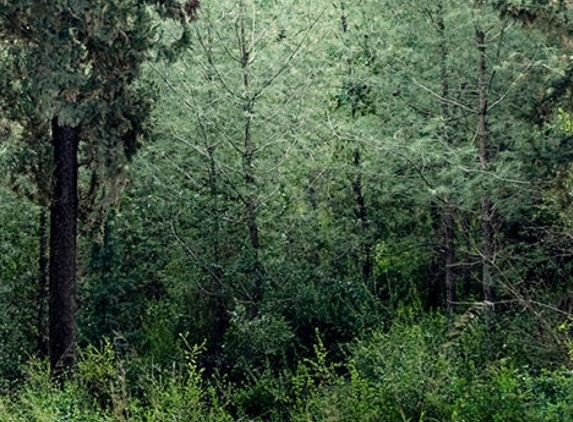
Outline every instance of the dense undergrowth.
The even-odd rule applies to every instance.
[[[549,370],[530,365],[522,358],[503,353],[517,346],[520,340],[499,332],[488,333],[479,318],[463,325],[448,323],[442,316],[402,317],[389,326],[364,335],[345,348],[346,359],[333,363],[318,331],[312,358],[301,360],[295,367],[278,371],[264,363],[238,382],[216,374],[207,375],[198,363],[202,348],[189,346],[182,337],[177,347],[184,359],[169,366],[161,367],[148,360],[116,351],[112,341],[105,341],[100,348],[88,347],[82,351],[77,373],[62,389],[51,383],[46,365],[36,361],[30,362],[24,382],[0,400],[0,420],[7,421],[240,421],[417,421],[570,421],[573,414],[573,371],[561,365]]]

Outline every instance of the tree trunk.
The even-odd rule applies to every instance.
[[[357,146],[353,152],[353,164],[355,171],[355,176],[352,185],[356,207],[355,215],[360,229],[359,261],[361,261],[362,280],[369,286],[371,280],[373,271],[372,248],[372,242],[369,235],[370,227],[370,223],[368,217],[368,211],[362,182],[361,161],[361,155],[360,150]],[[345,2],[340,2],[340,14],[341,29],[344,35],[348,32],[348,17],[345,10],[346,8]],[[350,82],[352,80],[353,68],[352,60],[348,57],[347,62],[347,71]],[[354,121],[357,117],[357,107],[353,105],[351,111],[351,116]]]
[[[80,134],[80,128],[68,125],[60,125],[55,117],[52,122],[52,132],[54,152],[54,180],[50,212],[49,295],[49,350],[51,371],[53,378],[58,378],[69,373],[75,365],[76,361],[76,258],[76,246],[78,203],[77,187],[78,183],[78,149]]]
[[[364,282],[368,284],[371,278],[373,268],[372,259],[372,248],[371,241],[369,238],[369,223],[365,196],[364,195],[362,185],[362,180],[360,151],[357,147],[354,151],[354,164],[357,174],[353,184],[353,188],[357,205],[356,214],[361,231],[362,245],[361,244],[362,275]]]
[[[445,274],[444,253],[445,248],[443,231],[444,227],[444,212],[441,203],[434,197],[429,204],[429,211],[431,218],[431,232],[432,238],[436,239],[436,246],[433,248],[428,277],[426,282],[427,294],[425,305],[425,310],[432,310],[437,308],[443,306],[443,279]]]
[[[213,264],[209,270],[210,276],[210,286],[208,304],[212,319],[212,326],[210,342],[208,345],[208,352],[215,360],[216,365],[219,357],[222,353],[222,349],[224,336],[230,324],[230,317],[227,305],[227,297],[224,282],[224,273],[222,269],[222,257],[220,241],[220,229],[219,222],[216,221],[211,227],[211,251]],[[213,210],[215,215],[221,215],[217,205],[219,191],[218,186],[218,173],[216,165],[215,152],[215,146],[208,146],[207,149],[209,160],[209,189],[213,202]]]
[[[446,308],[448,316],[452,317],[454,313],[455,291],[455,277],[454,270],[456,258],[455,241],[455,230],[454,207],[450,202],[447,202],[444,211],[444,229],[445,263],[445,277],[446,299]]]
[[[494,212],[492,203],[487,191],[483,191],[481,199],[482,241],[481,247],[482,269],[482,280],[484,296],[484,300],[487,308],[486,315],[488,325],[491,326],[494,315],[494,310],[495,294],[492,276],[492,266],[494,250],[493,237],[494,233],[493,224],[493,216]],[[478,93],[479,97],[478,112],[478,125],[477,136],[480,164],[483,171],[487,171],[490,162],[489,151],[488,103],[487,96],[487,86],[488,82],[487,73],[487,62],[485,38],[485,34],[481,29],[476,29],[476,42],[479,54],[478,69]]]
[[[253,287],[250,300],[252,304],[250,313],[254,318],[259,312],[259,303],[263,296],[263,272],[259,257],[260,244],[259,239],[258,210],[257,187],[255,181],[255,175],[253,162],[256,149],[252,134],[252,128],[256,96],[251,93],[250,80],[251,48],[248,44],[244,17],[242,16],[240,22],[239,43],[243,76],[244,102],[244,114],[243,167],[245,186],[244,202],[246,215],[246,224],[248,229],[252,255],[250,269],[253,282]],[[244,5],[241,1],[242,14],[244,12]]]
[[[443,212],[444,276],[444,280],[446,295],[446,310],[449,317],[452,317],[454,313],[455,291],[455,267],[456,255],[455,232],[455,219],[456,207],[450,198],[446,197]],[[438,13],[436,25],[440,40],[439,51],[440,49],[440,63],[441,95],[443,99],[441,102],[442,117],[444,121],[444,131],[443,135],[448,145],[453,146],[453,131],[451,125],[451,114],[450,105],[447,100],[450,94],[448,65],[448,48],[445,30],[444,13],[444,6],[441,1],[438,5]]]

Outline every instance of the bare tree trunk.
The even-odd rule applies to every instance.
[[[456,209],[455,205],[450,198],[446,198],[443,210],[444,277],[446,294],[446,308],[448,316],[453,316],[454,312],[455,292],[455,272],[454,272],[456,257],[455,232],[455,215]],[[442,117],[444,121],[444,137],[449,145],[453,145],[453,138],[451,124],[451,112],[449,103],[445,100],[449,97],[450,93],[449,82],[449,74],[447,65],[448,59],[448,49],[445,30],[443,3],[439,2],[438,7],[436,26],[440,39],[440,63],[441,95],[444,100],[441,103]]]
[[[77,221],[78,211],[78,150],[80,135],[80,128],[68,125],[60,125],[55,117],[52,122],[52,132],[54,151],[54,180],[50,212],[50,216],[49,303],[49,352],[52,377],[58,378],[69,373],[74,368],[76,361],[76,251]]]
[[[481,199],[482,241],[481,247],[482,267],[482,278],[484,298],[487,308],[487,322],[490,327],[494,317],[495,294],[492,276],[492,266],[494,250],[494,238],[493,219],[494,211],[492,203],[487,192],[483,192]],[[490,162],[489,151],[488,103],[487,94],[487,86],[488,82],[487,73],[487,62],[485,38],[485,33],[476,27],[476,43],[479,54],[478,69],[478,93],[479,97],[477,138],[479,153],[480,164],[483,171],[487,171]]]

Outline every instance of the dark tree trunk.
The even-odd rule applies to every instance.
[[[446,308],[449,317],[452,317],[454,313],[455,291],[455,275],[454,270],[456,258],[455,241],[455,228],[454,209],[453,204],[447,201],[444,211],[444,232],[445,254],[445,277],[446,299]]]
[[[47,315],[48,317],[48,283],[49,279],[48,274],[48,233],[47,231],[48,227],[46,210],[43,206],[40,211],[39,226],[39,235],[40,239],[39,252],[39,280],[37,294],[37,345],[39,358],[44,359],[49,353]]]
[[[53,377],[58,378],[70,372],[75,365],[76,359],[76,246],[78,208],[78,196],[77,192],[78,176],[78,149],[80,134],[80,128],[68,125],[60,125],[55,117],[52,122],[52,132],[54,152],[54,162],[55,166],[50,215],[49,304],[49,349],[51,372]]]
[[[462,290],[462,295],[465,299],[475,294],[475,285],[474,280],[479,277],[475,273],[478,266],[481,268],[481,262],[478,261],[472,252],[475,251],[471,227],[474,216],[467,212],[460,214],[460,231],[462,242],[460,262],[460,268],[459,272]]]
[[[493,235],[494,237],[493,220],[494,209],[491,200],[488,195],[487,191],[484,191],[481,198],[482,242],[481,246],[482,266],[482,279],[484,296],[484,300],[487,308],[486,314],[488,326],[491,325],[494,315],[495,294],[492,276],[492,266],[494,250]],[[478,93],[479,97],[478,112],[478,121],[477,138],[480,163],[482,170],[487,171],[490,162],[489,151],[488,103],[487,96],[487,86],[488,82],[487,73],[487,62],[485,38],[485,33],[476,28],[476,42],[479,54],[478,69]]]
[[[353,183],[353,188],[357,205],[356,214],[361,231],[362,237],[361,247],[362,273],[363,279],[365,283],[369,283],[372,273],[373,268],[372,259],[372,246],[369,237],[369,223],[366,202],[362,186],[362,175],[360,170],[361,162],[360,150],[357,147],[354,151],[354,166],[357,172],[356,178]]]
[[[428,311],[443,306],[443,288],[442,283],[445,272],[444,271],[445,266],[443,257],[444,257],[443,216],[443,210],[441,205],[436,198],[430,202],[429,209],[432,225],[432,238],[436,239],[436,245],[433,249],[432,254],[432,258],[430,263],[429,274],[427,278],[427,294],[425,306]]]
[[[224,336],[230,325],[230,315],[228,310],[227,299],[223,283],[224,274],[221,268],[218,266],[212,269],[211,279],[212,289],[208,301],[208,305],[212,320],[212,325],[209,342],[207,345],[207,351],[208,357],[211,361],[211,366],[206,368],[208,373],[221,365],[224,354]]]

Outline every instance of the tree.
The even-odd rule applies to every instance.
[[[202,9],[200,22],[196,26],[197,48],[185,55],[175,67],[155,68],[166,84],[162,114],[177,110],[181,115],[163,125],[165,142],[164,155],[171,168],[156,174],[159,179],[176,181],[183,198],[194,198],[178,210],[170,229],[185,255],[179,259],[194,270],[187,275],[188,294],[194,296],[191,314],[201,307],[206,308],[201,318],[193,318],[192,323],[203,326],[192,331],[206,337],[209,357],[226,349],[228,354],[237,352],[231,347],[222,348],[225,333],[233,321],[235,327],[255,321],[265,322],[274,309],[270,299],[281,286],[293,282],[288,272],[277,269],[279,260],[289,261],[293,258],[282,248],[283,243],[299,241],[291,238],[291,211],[296,208],[291,191],[297,188],[291,175],[303,159],[297,160],[306,133],[311,132],[317,97],[313,84],[318,82],[317,74],[319,68],[311,57],[315,54],[323,35],[318,24],[324,9],[314,10],[310,2],[264,3],[244,0],[234,3],[215,1]],[[175,138],[187,147],[183,149],[169,147]],[[188,88],[188,80],[199,80],[203,83]],[[232,321],[233,312],[240,316]]]
[[[85,159],[94,173],[101,179],[117,176],[126,161],[131,158],[139,146],[138,138],[145,130],[145,122],[152,104],[148,87],[138,80],[142,65],[159,46],[154,36],[154,22],[149,7],[153,7],[162,17],[179,18],[183,24],[188,16],[193,20],[199,2],[192,0],[183,5],[171,0],[114,2],[110,1],[42,1],[23,0],[0,4],[0,33],[8,44],[6,50],[10,58],[5,72],[9,78],[2,91],[2,110],[7,111],[13,125],[30,132],[31,121],[51,122],[54,174],[50,195],[49,322],[49,351],[52,373],[56,377],[71,370],[75,365],[76,319],[76,246],[78,211],[78,176],[79,158]],[[41,142],[36,138],[28,138],[30,144]]]

